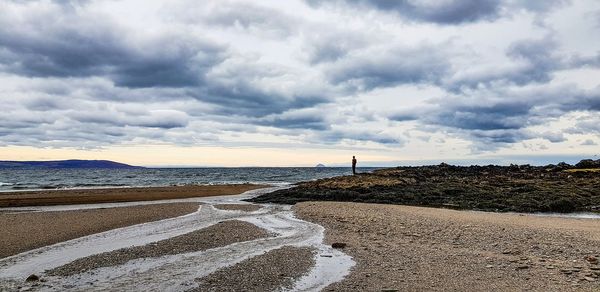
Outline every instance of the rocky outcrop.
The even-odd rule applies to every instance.
[[[500,166],[493,165],[464,167],[445,164],[427,166],[390,168],[352,176],[343,176],[300,183],[294,188],[277,191],[252,199],[253,202],[294,203],[305,201],[342,201],[429,206],[447,208],[495,211],[530,212],[556,212],[597,211],[600,204],[600,172],[587,169],[597,164],[592,160],[584,160],[574,166],[565,163],[543,166],[520,165]]]

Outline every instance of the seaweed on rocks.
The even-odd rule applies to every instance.
[[[480,166],[454,166],[443,163],[439,165],[411,167],[402,167],[390,168],[352,176],[344,176],[299,183],[295,187],[270,193],[251,199],[252,202],[293,204],[305,201],[342,201],[372,203],[397,204],[503,212],[574,212],[579,211],[600,212],[600,170],[600,161],[585,161],[573,166],[564,163],[542,166],[521,165],[499,166],[494,165]],[[580,170],[578,166],[586,167]]]

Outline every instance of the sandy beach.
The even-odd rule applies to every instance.
[[[52,259],[40,275],[44,282],[24,284],[23,280],[0,283],[0,287],[10,290],[20,285],[37,290],[74,287],[84,284],[94,291],[114,287],[140,289],[161,287],[162,282],[174,281],[180,285],[179,291],[275,291],[281,288],[298,289],[302,282],[337,268],[349,270],[334,283],[328,282],[313,290],[336,291],[596,291],[600,288],[600,222],[596,219],[563,218],[516,214],[465,211],[409,206],[339,202],[306,202],[297,204],[289,211],[289,206],[247,204],[239,201],[239,196],[225,197],[214,200],[69,211],[0,213],[0,237],[3,256],[120,227],[130,230],[134,239],[177,230],[173,236],[161,236],[162,240],[150,240],[146,243],[77,256],[60,264],[52,264]],[[149,234],[137,230],[133,224],[171,218],[193,212],[193,216],[161,231],[150,226]],[[346,267],[336,262],[343,253],[351,256],[354,264]],[[332,243],[342,243],[346,246],[337,250],[331,248]],[[324,237],[319,237],[319,227],[309,222],[324,226]],[[297,225],[292,216],[308,222]],[[36,259],[38,255],[27,255],[22,260]],[[187,280],[176,280],[181,275],[187,275]],[[19,260],[3,264],[19,264]],[[52,247],[40,255],[52,252]]]
[[[263,185],[247,184],[231,184],[229,185],[192,185],[186,186],[152,187],[116,188],[90,189],[54,190],[13,192],[5,193],[0,193],[0,207],[38,206],[53,205],[80,204],[107,203],[112,202],[149,201],[155,200],[176,199],[198,197],[229,195],[239,194],[249,190],[257,189],[267,187]]]
[[[5,257],[36,248],[84,236],[122,227],[184,215],[196,211],[199,205],[195,203],[175,203],[173,204],[162,204],[139,206],[99,209],[65,211],[55,212],[42,212],[0,213],[0,258]]]
[[[578,219],[543,217],[528,215],[490,213],[392,205],[331,202],[307,202],[298,204],[294,208],[300,218],[323,225],[326,229],[326,243],[341,242],[348,244],[344,251],[353,257],[357,264],[343,281],[330,285],[324,291],[539,291],[600,291],[598,259],[600,255],[600,222],[596,219]]]

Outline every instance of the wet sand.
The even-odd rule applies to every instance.
[[[325,291],[520,291],[526,290],[541,291],[600,291],[600,266],[597,262],[600,257],[600,221],[596,219],[578,219],[543,217],[528,215],[489,213],[391,205],[332,202],[306,202],[297,204],[294,208],[299,218],[323,225],[326,229],[326,243],[340,242],[347,243],[344,252],[352,256],[357,264],[343,281],[330,285]]]
[[[40,206],[51,205],[84,204],[122,202],[158,200],[213,196],[241,194],[246,191],[265,187],[264,185],[244,184],[238,184],[236,185],[208,185],[186,186],[158,187],[118,188],[94,189],[60,190],[35,191],[31,191],[4,193],[0,193],[0,207]]]
[[[189,214],[198,210],[199,203],[170,203],[168,204],[160,204],[102,209],[96,209],[69,211],[49,212],[0,213],[0,258],[2,258],[22,252],[64,241],[117,228]]]
[[[163,256],[194,252],[227,245],[238,242],[253,240],[269,236],[268,232],[250,223],[237,220],[226,221],[195,231],[168,239],[142,246],[137,246],[94,255],[76,260],[70,263],[48,271],[47,275],[64,276],[68,276],[81,273],[97,268],[121,265],[131,260],[143,258],[154,258]]]
[[[248,212],[252,212],[257,211],[262,208],[260,205],[250,204],[215,204],[214,207],[221,210],[241,211]]]

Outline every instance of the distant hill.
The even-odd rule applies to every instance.
[[[319,168],[326,167],[324,164],[317,164],[315,167]]]
[[[143,167],[136,166],[105,160],[60,160],[58,161],[0,161],[0,169],[27,168],[38,168],[65,169],[88,168],[119,169],[124,169],[141,168]]]

